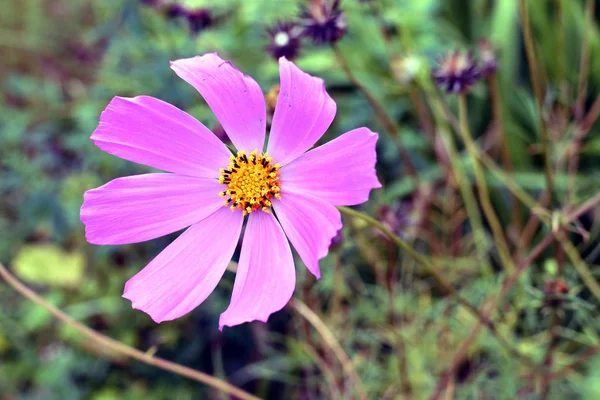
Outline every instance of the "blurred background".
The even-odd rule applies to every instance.
[[[0,20],[0,261],[51,304],[94,329],[124,343],[224,379],[260,397],[293,399],[356,398],[359,393],[330,349],[303,316],[290,307],[272,316],[267,324],[253,323],[218,331],[218,318],[229,302],[234,275],[230,271],[207,301],[186,317],[158,325],[121,297],[124,283],[172,241],[177,234],[140,244],[99,247],[86,244],[79,214],[84,192],[117,177],[147,172],[147,168],[105,154],[89,141],[101,112],[113,96],[153,95],[191,113],[226,141],[221,128],[197,91],[174,75],[168,61],[214,51],[256,79],[273,105],[279,79],[276,58],[285,54],[307,72],[323,78],[338,107],[337,116],[322,143],[361,125],[380,132],[377,170],[382,185],[360,209],[385,224],[418,251],[437,261],[446,279],[478,309],[499,289],[505,272],[487,217],[481,223],[486,244],[477,243],[456,177],[456,170],[476,197],[473,164],[457,134],[457,96],[448,93],[450,79],[468,88],[468,121],[477,144],[509,179],[485,174],[490,193],[510,253],[517,264],[549,231],[548,225],[536,223],[536,211],[520,203],[507,188],[512,182],[550,209],[572,209],[600,190],[600,126],[594,125],[600,111],[600,37],[597,24],[600,7],[594,0],[528,0],[526,4],[538,66],[532,76],[522,30],[520,0],[195,0],[163,1],[105,0],[4,0]],[[600,357],[594,356],[600,340],[599,300],[592,292],[600,272],[598,206],[585,211],[567,235],[576,253],[568,258],[556,243],[532,263],[493,317],[509,344],[534,363],[555,370],[581,361],[550,378],[518,359],[485,328],[461,359],[455,360],[456,351],[478,323],[418,264],[375,229],[358,220],[347,218],[327,257],[321,262],[322,280],[316,281],[297,260],[298,281],[295,296],[317,313],[348,354],[369,399],[419,399],[431,397],[448,368],[456,361],[442,391],[446,399],[600,399]],[[0,399],[227,399],[226,395],[189,380],[124,357],[82,337],[0,281]],[[555,196],[544,204],[545,174],[541,134],[546,136]],[[478,64],[472,77],[461,76],[462,62]],[[531,83],[538,80],[541,96],[538,103]],[[586,265],[587,279],[573,266]]]

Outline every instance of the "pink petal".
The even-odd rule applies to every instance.
[[[281,200],[274,202],[273,207],[280,223],[286,235],[309,270],[319,279],[320,273],[318,260],[326,256],[332,239],[342,226],[341,216],[339,211],[334,206],[327,202],[310,195],[282,190],[281,195]]]
[[[118,178],[98,188],[87,191],[84,195],[84,201],[81,211],[81,221],[86,225],[86,238],[89,243],[101,245],[135,243],[159,237],[177,231],[197,222],[210,215],[224,205],[218,194],[223,188],[216,180],[163,173],[157,173]]]
[[[331,141],[315,149],[308,152],[281,169],[280,179],[281,187],[286,190],[310,194],[334,205],[354,205],[362,203],[368,200],[370,190],[381,186],[377,179],[375,168],[376,158],[375,146],[378,135],[364,127],[350,131]]]
[[[280,225],[272,215],[259,211],[250,214],[248,220],[243,242],[230,305],[226,311],[221,315],[219,323],[221,331],[224,326],[232,326],[255,320],[266,322],[271,314],[283,308],[291,298],[295,287],[295,272],[292,254],[284,233]]]
[[[173,61],[171,67],[177,75],[197,89],[209,105],[234,145],[240,150],[251,151],[255,149],[263,150],[266,126],[266,108],[263,94],[257,83],[250,77],[240,72],[228,61],[224,61],[215,53],[210,53],[201,56]]]
[[[167,171],[192,176],[218,178],[220,169],[228,165],[230,152],[226,147],[211,131],[190,115],[167,103],[152,97],[139,96],[132,98],[115,97],[101,115],[99,125],[90,138],[100,148],[106,152],[130,161]]]
[[[296,65],[282,57],[279,61],[281,87],[272,123],[267,151],[277,163],[284,165],[297,158],[314,145],[330,126],[336,114],[336,104],[327,93],[322,79],[313,77],[299,69]]]
[[[157,323],[181,317],[191,311],[204,301],[215,288],[224,273],[236,247],[241,229],[243,218],[240,212],[232,213],[228,208],[222,208],[200,222],[192,226],[181,235],[143,269],[126,283],[123,297],[132,301],[132,307],[146,312]]]

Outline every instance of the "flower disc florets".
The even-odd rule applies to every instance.
[[[259,155],[257,149],[248,154],[244,150],[237,152],[237,156],[231,156],[229,166],[225,169],[220,169],[219,183],[227,185],[227,189],[219,194],[222,197],[229,197],[224,201],[224,205],[229,206],[233,212],[237,209],[243,211],[244,215],[248,214],[259,209],[268,213],[269,209],[272,205],[271,198],[281,199],[280,194],[279,173],[280,163],[273,164],[272,159],[267,153]]]

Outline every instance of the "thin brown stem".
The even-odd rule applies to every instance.
[[[552,174],[552,164],[550,154],[548,134],[543,114],[543,106],[544,96],[540,81],[540,77],[536,54],[536,48],[531,29],[526,2],[526,0],[520,0],[521,21],[522,23],[525,46],[533,89],[536,100],[538,119],[538,123],[540,131],[541,143],[541,150],[544,157],[544,170],[546,182],[546,189],[549,194],[550,207],[554,207],[554,186]]]
[[[553,242],[558,235],[562,234],[564,225],[560,225],[556,231],[549,234],[540,242],[534,248],[525,259],[520,262],[515,273],[505,279],[498,294],[488,308],[482,312],[482,317],[470,335],[461,345],[455,356],[451,365],[442,376],[430,400],[440,399],[439,398],[456,372],[472,343],[474,343],[481,330],[482,321],[489,321],[495,310],[502,305],[504,299],[506,301],[506,296],[532,262],[536,260]],[[570,223],[600,204],[600,193],[582,204],[574,211],[563,216],[563,220],[564,224]]]
[[[499,293],[482,314],[486,320],[490,319],[492,315],[506,295],[518,280],[518,279],[531,263],[541,255],[549,245],[553,242],[554,238],[551,233],[535,247],[531,252],[528,257],[521,261],[517,268],[516,272],[505,280]],[[482,329],[482,325],[479,321],[468,338],[462,343],[454,357],[450,367],[444,373],[440,379],[433,394],[430,399],[433,400],[439,399],[441,395],[456,372],[465,357],[470,346],[474,343]]]
[[[13,288],[22,295],[36,304],[43,308],[59,320],[94,342],[111,350],[122,355],[196,381],[212,387],[217,390],[221,391],[245,400],[259,400],[259,398],[222,380],[196,370],[154,356],[126,345],[116,340],[97,332],[82,324],[49,303],[30,289],[25,286],[15,277],[0,263],[0,276]]]
[[[587,0],[586,4],[585,19],[581,51],[578,83],[577,92],[577,97],[575,105],[575,109],[576,117],[583,115],[583,109],[585,101],[587,89],[590,61],[590,38],[594,16],[596,0]]]
[[[498,76],[494,72],[488,79],[492,107],[497,135],[500,148],[501,160],[507,172],[511,175],[514,173],[514,168],[506,140],[506,133],[504,124],[504,120],[502,108],[502,97],[498,80]],[[512,209],[511,213],[512,225],[517,232],[521,230],[521,209],[520,204],[516,196],[512,193]]]
[[[484,174],[477,156],[479,152],[475,143],[472,139],[468,123],[466,97],[464,93],[459,96],[459,115],[460,133],[470,155],[472,161],[475,174],[475,179],[481,205],[492,231],[493,236],[497,246],[500,258],[505,269],[510,273],[515,269],[511,259],[509,250],[504,235],[502,227],[493,207]]]
[[[568,173],[570,177],[568,181],[570,197],[570,201],[574,201],[576,193],[576,175],[579,167],[580,153],[584,140],[591,128],[597,120],[600,115],[600,95],[598,95],[587,114],[578,125],[570,148],[565,152],[565,156],[568,157]]]
[[[395,142],[397,148],[406,166],[407,171],[412,178],[418,183],[418,178],[417,171],[410,157],[409,153],[400,141],[399,132],[393,120],[388,115],[384,108],[374,95],[357,79],[350,69],[347,62],[342,53],[337,45],[333,45],[333,49],[338,62],[348,79],[357,89],[363,93],[378,119],[387,133]]]
[[[445,279],[442,273],[437,266],[427,258],[412,248],[412,246],[403,240],[380,222],[369,216],[350,208],[339,206],[338,208],[342,213],[350,216],[359,218],[378,229],[394,242],[396,245],[407,253],[420,264],[433,276],[438,283],[439,287],[456,300],[456,302],[465,308],[479,320],[479,323],[487,327],[492,334],[498,339],[499,343],[509,351],[514,356],[522,360],[529,365],[535,366],[527,357],[523,355],[501,336],[494,322],[487,317],[466,299],[460,295],[456,289]]]
[[[325,343],[338,359],[342,365],[344,371],[351,380],[358,394],[360,399],[368,399],[362,383],[350,359],[337,340],[335,336],[327,326],[316,313],[311,310],[308,306],[301,301],[295,298],[290,301],[290,306],[294,309],[310,323],[320,335]]]
[[[571,371],[580,365],[600,352],[600,344],[589,348],[579,355],[575,360],[554,372],[550,375],[550,379],[555,379],[560,378],[566,375]]]

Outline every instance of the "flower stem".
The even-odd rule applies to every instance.
[[[587,0],[586,6],[584,27],[581,51],[578,83],[577,92],[577,97],[575,105],[575,109],[576,115],[582,115],[586,96],[589,70],[590,64],[590,36],[592,32],[594,19],[595,7],[596,0]]]
[[[460,133],[465,144],[472,161],[475,174],[475,178],[483,211],[490,225],[498,250],[500,258],[505,269],[511,274],[515,271],[515,267],[512,262],[506,240],[504,236],[502,227],[491,202],[489,192],[483,171],[477,157],[479,151],[472,138],[468,124],[466,98],[466,94],[462,93],[459,97],[459,117]]]
[[[536,50],[527,10],[526,0],[520,0],[521,19],[523,31],[525,46],[530,72],[530,76],[536,101],[538,118],[541,140],[541,149],[544,159],[544,170],[546,182],[546,189],[549,194],[549,204],[552,209],[554,206],[554,186],[552,174],[552,166],[549,148],[549,143],[548,134],[543,114],[543,105],[544,95],[541,87],[539,71],[537,65]]]
[[[478,258],[482,262],[487,273],[492,274],[491,266],[489,264],[487,254],[488,250],[487,239],[475,197],[470,188],[469,183],[463,168],[459,161],[460,159],[448,126],[443,117],[443,104],[436,97],[432,97],[431,103],[434,115],[439,127],[439,133],[444,144],[448,152],[448,156],[453,176],[462,197],[472,229]]]
[[[552,232],[534,248],[526,259],[522,261],[513,275],[507,277],[502,286],[498,294],[485,310],[483,315],[487,319],[491,318],[494,312],[501,304],[510,290],[517,282],[522,274],[533,261],[540,256],[543,252],[554,240]],[[460,365],[471,345],[475,342],[481,331],[482,325],[480,321],[475,327],[469,336],[459,347],[450,366],[443,374],[433,394],[430,399],[435,400],[439,398]],[[528,360],[528,365],[534,368],[538,367],[523,355],[522,360]]]
[[[463,306],[478,318],[484,324],[494,331],[496,331],[494,324],[488,319],[483,317],[480,311],[459,294],[457,290],[447,281],[439,270],[437,266],[432,263],[429,259],[416,251],[406,242],[377,220],[359,211],[346,207],[338,206],[338,209],[344,214],[354,218],[358,218],[366,222],[370,225],[378,229],[383,233],[395,244],[407,253],[427,270],[437,281],[441,288],[451,295],[457,302]]]
[[[595,297],[600,301],[600,285],[589,268],[586,263],[581,257],[574,245],[567,238],[561,231],[557,235],[557,239],[564,250],[573,266],[586,286]]]
[[[363,93],[378,119],[389,136],[393,139],[406,167],[408,173],[417,183],[419,180],[416,169],[412,161],[409,153],[400,141],[399,133],[394,122],[388,115],[384,108],[376,98],[354,75],[350,69],[339,47],[334,44],[333,49],[338,62],[348,79],[357,89]]]
[[[43,308],[59,320],[77,331],[82,335],[86,337],[100,345],[125,356],[176,374],[199,382],[207,385],[213,388],[244,400],[260,400],[259,398],[222,380],[201,372],[148,354],[95,331],[77,321],[57,308],[50,304],[30,289],[25,286],[15,277],[0,263],[0,276],[12,287],[18,292],[25,297]]]
[[[320,319],[318,315],[314,312],[304,303],[297,298],[293,298],[290,302],[290,306],[296,310],[301,315],[314,327],[321,336],[327,345],[339,360],[345,372],[353,382],[354,385],[359,394],[359,398],[366,400],[367,396],[362,383],[353,366],[352,362],[339,343],[334,335],[324,322]]]
[[[358,211],[346,207],[338,206],[338,208],[342,213],[352,217],[361,219],[382,232],[400,248],[404,250],[424,267],[430,273],[434,276],[440,286],[447,292],[461,305],[474,315],[478,320],[478,326],[475,330],[480,330],[482,326],[487,327],[490,332],[495,336],[500,344],[510,353],[521,360],[529,366],[535,369],[536,365],[529,358],[525,356],[500,334],[498,328],[490,318],[493,310],[502,296],[499,296],[495,303],[490,307],[490,311],[485,314],[474,306],[467,300],[459,294],[457,290],[446,280],[436,266],[432,263],[424,256],[415,251],[411,246],[396,235],[383,224],[371,217]],[[518,278],[513,278],[509,281],[511,286],[503,290],[505,294],[516,282]],[[538,249],[539,255],[545,248]],[[523,272],[528,264],[520,270]]]
[[[457,369],[472,343],[474,343],[481,329],[482,320],[489,320],[494,311],[500,307],[511,289],[518,281],[522,274],[526,271],[530,264],[534,261],[554,242],[555,238],[560,238],[564,229],[564,224],[570,223],[600,204],[600,193],[599,193],[582,204],[574,211],[563,215],[562,218],[563,225],[559,225],[556,230],[551,232],[531,250],[528,256],[520,262],[514,274],[506,277],[498,294],[487,310],[483,314],[483,318],[474,329],[468,339],[463,342],[456,354],[450,368],[442,376],[431,399],[438,399]],[[542,373],[546,372],[545,366],[538,366],[537,368]],[[526,357],[521,359],[528,360]]]
[[[489,89],[497,135],[499,139],[500,149],[502,162],[507,171],[511,176],[514,172],[514,166],[508,148],[504,123],[504,118],[502,108],[502,94],[501,92],[497,73],[493,73],[488,79]],[[514,194],[512,196],[512,215],[511,217],[513,226],[516,231],[520,231],[522,223],[521,218],[521,209],[518,200]]]

